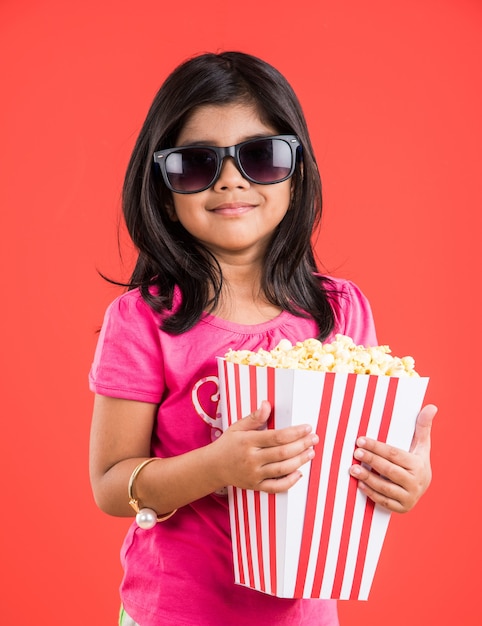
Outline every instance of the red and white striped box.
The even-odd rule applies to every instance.
[[[421,407],[429,379],[421,377],[396,377],[319,372],[233,364],[219,357],[220,401],[224,429],[256,409],[263,399],[269,400],[273,408],[267,427],[279,429],[294,424],[309,423],[320,438],[314,459],[301,468],[303,476],[287,493],[273,494],[228,487],[235,582],[271,595],[288,598],[367,599],[369,594],[391,513],[374,503],[357,489],[357,481],[349,475],[357,437],[363,434],[408,451],[414,433],[416,418]]]

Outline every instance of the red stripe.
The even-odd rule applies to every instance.
[[[378,441],[386,442],[387,438],[395,401],[399,378],[395,377],[390,377],[386,401],[378,435]]]
[[[348,374],[346,386],[336,435],[330,472],[328,483],[328,487],[319,548],[318,552],[317,565],[313,584],[312,597],[319,597],[321,589],[322,582],[333,518],[333,514],[341,456],[346,433],[356,380],[356,374]]]
[[[277,595],[277,568],[276,547],[277,543],[276,538],[276,494],[268,494],[268,523],[269,533],[270,577],[271,593]],[[267,398],[271,405],[271,413],[267,422],[267,429],[275,429],[275,368],[267,367]]]
[[[347,502],[344,519],[336,571],[332,591],[332,598],[339,598],[341,594],[341,590],[346,564],[347,556],[356,500],[358,481],[354,478],[350,476],[347,497]],[[371,413],[376,386],[378,380],[376,376],[369,376],[368,384],[361,416],[358,430],[357,437],[366,433]],[[353,463],[359,464],[359,461],[353,459]]]
[[[223,363],[224,370],[225,384],[225,395],[227,415],[227,419],[228,427],[232,424],[232,419],[230,399],[230,393],[228,381],[229,380],[228,371],[228,367],[226,359]]]
[[[237,487],[233,487],[233,496],[235,520],[235,530],[237,547],[238,563],[239,576],[241,584],[245,584],[246,581],[242,556],[241,543],[240,518],[238,491]],[[236,407],[236,413],[235,420],[239,419],[240,407],[240,393],[239,370],[239,365],[234,363],[233,368],[235,389]],[[233,424],[233,419],[230,408],[229,411],[229,424]],[[226,383],[228,380],[228,371],[227,364],[225,361]],[[227,390],[230,385],[226,384]]]
[[[240,366],[237,364],[235,364],[234,369],[235,396],[236,400],[236,414],[235,419],[237,420],[242,419],[241,400],[240,372]]]
[[[265,591],[265,578],[263,556],[261,519],[260,492],[255,490],[254,495],[255,521],[256,525],[256,542],[260,581],[260,587],[262,591]],[[253,366],[249,366],[250,392],[250,409],[253,413],[258,407],[258,402],[257,367]]]
[[[261,519],[260,493],[258,490],[254,495],[255,514],[256,526],[256,538],[257,548],[258,562],[260,581],[260,591],[266,591],[265,575],[264,571],[263,550]]]
[[[374,509],[374,503],[367,498],[358,553],[357,563],[355,571],[353,584],[350,599],[357,599],[359,595],[362,577],[365,563],[369,536]],[[377,438],[378,441],[385,442],[387,437],[393,410],[397,388],[399,379],[395,377],[390,377],[381,421]]]
[[[238,563],[237,568],[239,576],[240,584],[245,584],[245,580],[241,546],[240,525],[238,503],[238,498],[237,493],[238,489],[236,487],[232,487],[233,497],[233,504],[235,523],[236,546],[237,548],[237,557]]]
[[[294,597],[299,598],[303,597],[303,593],[311,546],[316,514],[317,498],[321,473],[322,457],[322,452],[326,435],[326,430],[328,422],[328,417],[335,378],[335,374],[327,373],[324,378],[324,383],[316,431],[320,440],[317,446],[318,451],[311,463],[309,482],[308,486],[307,503],[303,528],[303,532]]]
[[[250,396],[250,411],[253,412],[257,409],[258,405],[257,392],[257,377],[256,373],[257,369],[256,366],[249,366],[249,374]]]
[[[251,537],[251,530],[248,511],[248,495],[245,489],[241,490],[244,513],[244,519],[245,537],[247,560],[247,575],[249,587],[255,587],[254,574],[254,568],[252,548]],[[250,410],[255,410],[257,401],[256,394],[257,385],[256,376],[256,370],[254,366],[248,366],[249,380],[249,388]],[[237,389],[237,404],[238,420],[243,418],[241,406],[241,391],[239,373],[238,368]],[[259,499],[259,493],[254,492],[255,500],[255,508],[256,506],[256,494]]]
[[[244,566],[242,558],[241,541],[241,524],[240,517],[243,512],[241,509],[242,507],[242,492],[235,489],[236,495],[236,506],[235,508],[238,514],[237,516],[236,529],[236,534],[239,538],[238,548],[241,558],[239,562],[240,572],[240,581],[243,585],[246,581],[246,578],[244,570]],[[241,384],[239,378],[239,364],[234,364],[234,384],[236,403],[236,413],[234,421],[241,419]],[[244,506],[244,515],[246,515],[246,509]]]
[[[245,537],[247,558],[248,572],[248,579],[250,587],[254,587],[254,572],[252,556],[251,551],[251,537],[249,521],[248,512],[247,490],[243,489],[241,490],[243,506],[244,514],[244,519]]]
[[[271,405],[271,413],[268,419],[267,424],[267,428],[271,429],[275,428],[275,420],[274,422],[275,414],[275,368],[267,367],[267,398]]]
[[[350,599],[358,599],[365,562],[366,555],[370,530],[374,509],[374,504],[372,500],[367,499],[366,503],[358,551],[358,556],[355,569],[350,597]]]

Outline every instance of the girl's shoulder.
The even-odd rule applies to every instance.
[[[348,279],[338,277],[334,277],[318,273],[314,274],[319,278],[324,290],[329,297],[340,306],[347,305],[351,301],[355,301],[359,300],[366,301],[367,299],[361,289],[352,281]]]
[[[123,293],[116,297],[108,306],[106,312],[106,317],[117,317],[121,319],[128,318],[142,318],[151,319],[157,315],[153,309],[148,304],[143,297],[139,288],[134,288]]]
[[[352,281],[347,279],[324,276],[319,274],[320,279],[335,314],[335,329],[333,336],[336,332],[350,336],[357,343],[373,346],[377,344],[375,328],[371,306],[368,299],[361,289]]]
[[[158,330],[159,316],[144,300],[139,289],[133,289],[120,295],[111,302],[107,308],[98,338],[94,358],[89,375],[89,382],[91,390],[98,394],[126,399],[158,403],[162,386],[163,363]],[[138,376],[138,372],[143,372],[143,376]]]
[[[133,288],[117,296],[110,304],[107,309],[107,313],[111,315],[114,314],[122,316],[127,315],[134,317],[140,317],[155,321],[158,325],[163,316],[177,310],[181,302],[181,298],[179,289],[175,288],[174,292],[172,309],[163,314],[157,312],[153,306],[151,306],[144,296],[140,288]],[[149,288],[149,294],[155,298],[159,293],[157,285]]]

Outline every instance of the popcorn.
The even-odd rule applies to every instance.
[[[413,357],[392,357],[388,346],[363,347],[355,344],[350,337],[339,334],[332,343],[323,343],[313,338],[293,344],[285,338],[272,350],[230,350],[224,358],[218,357],[220,408],[223,431],[247,415],[265,399],[274,407],[266,426],[272,429],[281,429],[292,425],[309,424],[319,438],[316,457],[304,465],[301,478],[286,492],[273,494],[227,486],[235,583],[281,598],[310,598],[366,600],[369,595],[390,519],[390,511],[377,505],[357,487],[357,481],[349,473],[358,436],[367,436],[403,450],[409,450],[429,379],[415,373]]]
[[[323,343],[316,339],[312,338],[297,343],[293,346],[289,340],[284,339],[271,351],[260,349],[256,352],[248,350],[229,350],[224,358],[229,362],[245,365],[252,365],[266,367],[307,370],[325,372],[348,373],[389,376],[394,377],[416,377],[420,375],[414,370],[415,362],[411,356],[406,356],[402,358],[391,356],[389,346],[385,345],[370,347],[355,344],[351,338],[338,333],[332,343]]]

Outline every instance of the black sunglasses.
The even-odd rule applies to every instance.
[[[296,135],[277,135],[249,140],[233,146],[226,147],[204,146],[188,146],[161,150],[154,153],[154,162],[159,165],[164,181],[170,190],[177,193],[186,194],[201,192],[212,186],[219,177],[224,159],[229,156],[233,158],[242,176],[251,182],[265,185],[279,183],[291,177],[295,170],[297,149],[302,147]]]

